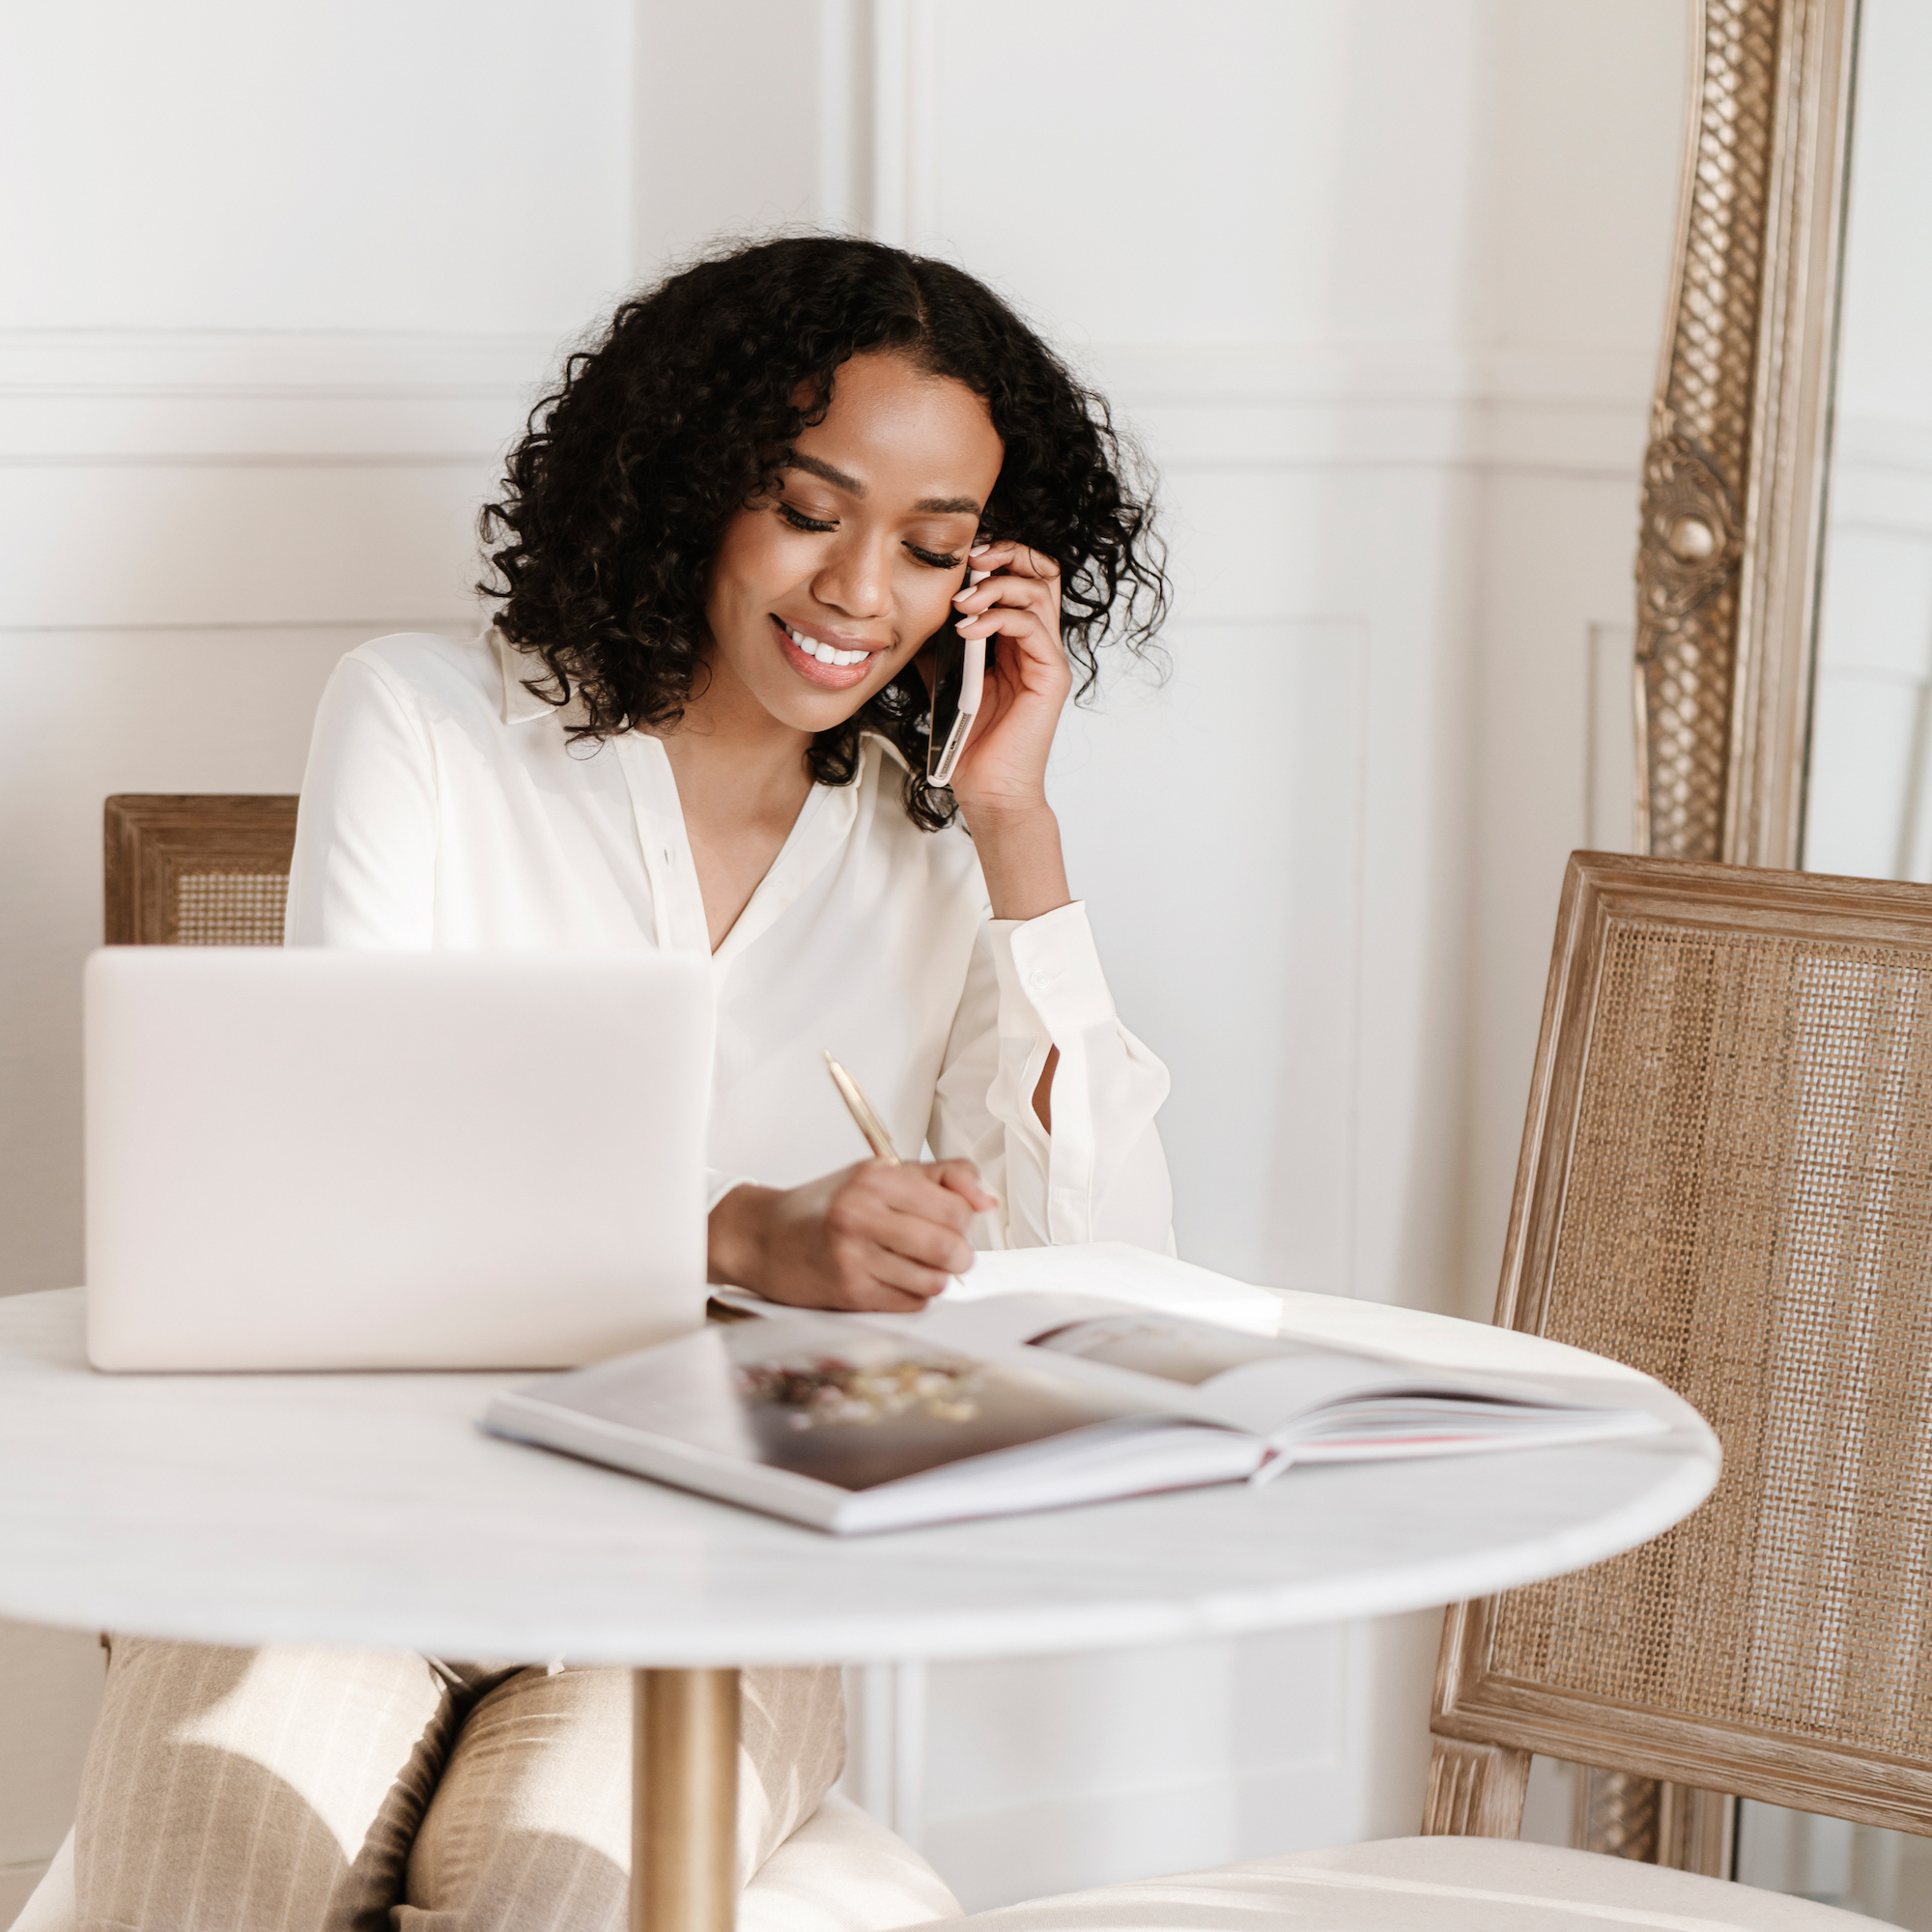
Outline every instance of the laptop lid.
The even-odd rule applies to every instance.
[[[705,1292],[704,1145],[711,1054],[709,972],[699,957],[655,953],[379,952],[313,949],[128,947],[96,952],[84,969],[88,1353],[97,1367],[123,1370],[478,1369],[575,1365],[666,1339],[700,1324]]]

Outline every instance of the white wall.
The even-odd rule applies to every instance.
[[[84,1],[0,16],[0,167],[15,185],[0,228],[0,488],[12,541],[0,572],[0,643],[13,698],[0,715],[1,1207],[8,1289],[78,1277],[75,966],[98,931],[99,798],[113,789],[294,789],[314,692],[341,648],[383,628],[468,623],[473,506],[554,350],[626,284],[722,227],[831,219],[958,257],[1012,295],[1112,395],[1160,464],[1178,595],[1165,687],[1127,675],[1064,731],[1052,781],[1123,1011],[1175,1068],[1167,1132],[1183,1253],[1250,1278],[1447,1308],[1487,1307],[1563,850],[1612,841],[1636,465],[1669,242],[1686,0],[1052,0],[750,1],[725,11],[662,1],[175,8]],[[922,1839],[971,1904],[1146,1870],[1413,1829],[1435,1619],[1126,1655],[873,1676],[863,1789]],[[50,1765],[85,1713],[37,1724]]]
[[[1484,471],[1471,757],[1477,775],[1470,848],[1471,939],[1464,1125],[1467,1157],[1463,1311],[1487,1319],[1493,1300],[1565,856],[1574,848],[1630,849],[1634,778],[1632,679],[1637,486],[1666,298],[1688,85],[1691,7],[1673,0],[1550,7],[1542,0],[1499,0],[1487,16],[1484,242],[1466,291],[1466,323],[1484,368],[1492,436]]]
[[[1817,667],[1805,805],[1804,864],[1809,870],[1932,881],[1932,372],[1923,350],[1932,322],[1932,273],[1921,237],[1932,161],[1918,89],[1932,62],[1932,14],[1905,0],[1866,0],[1861,12]]]

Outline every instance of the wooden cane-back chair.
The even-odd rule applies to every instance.
[[[106,944],[281,945],[287,887],[296,830],[298,797],[270,795],[119,795],[106,798],[104,809],[104,936]]]
[[[1573,1576],[1450,1609],[1444,1629],[1423,1835],[1302,1852],[1043,1899],[953,1921],[964,1932],[1606,1932],[1613,1926],[1848,1932],[1872,1921],[1813,1901],[1721,1882],[1731,1794],[1932,1835],[1932,888],[1579,853],[1566,876],[1501,1281],[1498,1321],[1623,1359],[1670,1384],[1700,1408],[1722,1440],[1726,1463],[1714,1494],[1685,1522],[1638,1549]],[[1666,1857],[1655,1863],[1520,1841],[1530,1755],[1538,1751],[1662,1789]]]
[[[1495,1320],[1618,1358],[1662,1379],[1700,1408],[1724,1444],[1720,1485],[1695,1515],[1647,1546],[1581,1573],[1450,1610],[1431,1724],[1435,1738],[1424,1832],[1516,1836],[1533,1751],[1662,1784],[1656,1860],[1724,1875],[1731,1794],[1923,1834],[1932,1831],[1932,889],[1870,881],[1579,853],[1565,881]]]

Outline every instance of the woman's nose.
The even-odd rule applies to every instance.
[[[856,538],[837,546],[812,581],[812,591],[822,604],[856,618],[873,618],[885,614],[890,608],[891,579],[889,560],[884,543]]]

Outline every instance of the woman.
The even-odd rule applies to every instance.
[[[916,1309],[982,1247],[1116,1238],[1168,1248],[1169,1182],[1152,1123],[1167,1075],[1117,1020],[1081,907],[1069,895],[1043,772],[1062,705],[1111,626],[1138,645],[1160,618],[1165,588],[1144,504],[1125,482],[1105,411],[993,293],[958,270],[866,242],[801,238],[743,248],[697,264],[627,305],[535,414],[484,524],[500,612],[479,639],[387,637],[349,654],[322,700],[304,788],[289,908],[290,943],[375,947],[684,947],[713,959],[717,1039],[708,1211],[711,1278],[806,1306]],[[305,1651],[225,1652],[117,1639],[75,1843],[82,1921],[162,1927],[384,1926],[580,1928],[622,1923],[629,1804],[625,1672]],[[843,1753],[836,1672],[749,1671],[740,1867],[746,1875],[821,1801]],[[926,785],[924,646],[946,624],[995,642],[985,700],[949,794]],[[819,1058],[829,1044],[853,1066],[901,1147],[931,1160],[825,1166],[852,1133]],[[594,1078],[595,1043],[572,1037],[568,1013],[531,1014]],[[554,1185],[568,1157],[525,1148],[505,1167]]]

